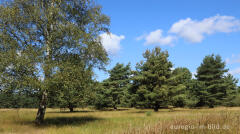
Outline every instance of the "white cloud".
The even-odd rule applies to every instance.
[[[217,15],[213,17],[206,18],[200,21],[196,20],[193,20],[190,18],[180,20],[172,25],[172,26],[169,31],[169,33],[172,33],[177,35],[178,36],[183,38],[192,43],[198,43],[202,41],[206,35],[214,34],[215,33],[220,32],[227,33],[231,32],[238,31],[240,30],[240,20],[239,20],[232,16],[223,16]]]
[[[231,70],[230,73],[230,74],[235,75],[240,75],[240,68],[236,68],[238,69]]]
[[[235,55],[233,54],[231,58],[228,58],[224,61],[228,64],[240,63],[240,55]]]
[[[150,45],[154,44],[162,46],[167,45],[173,45],[173,41],[175,40],[175,37],[174,37],[170,35],[169,35],[165,37],[161,34],[164,32],[160,29],[158,29],[156,30],[149,33],[150,34],[140,36],[135,39],[138,40],[142,40],[144,39],[145,41],[145,43],[146,45]]]
[[[145,35],[142,35],[136,38],[137,41],[143,40],[147,35],[148,34],[143,34]]]
[[[121,35],[120,36],[110,33],[111,34],[105,33],[101,34],[100,33],[101,42],[108,53],[113,54],[117,54],[117,52],[121,49],[121,45],[120,44],[121,40],[125,39],[125,36]]]
[[[240,19],[236,19],[235,17],[231,16],[223,16],[217,15],[212,17],[206,18],[202,20],[192,20],[191,18],[183,19],[182,19],[178,21],[173,24],[168,32],[168,36],[163,36],[163,31],[160,29],[158,29],[149,33],[150,34],[145,34],[136,38],[136,40],[145,40],[145,44],[149,45],[154,44],[161,45],[159,46],[168,45],[173,45],[173,41],[180,37],[192,43],[199,43],[206,37],[204,36],[210,35],[216,33],[228,33],[233,32],[240,31]]]

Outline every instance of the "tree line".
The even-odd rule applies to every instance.
[[[212,108],[216,106],[240,106],[240,91],[238,85],[237,87],[238,80],[229,73],[224,62],[219,55],[209,55],[204,58],[201,64],[197,69],[195,77],[193,77],[191,72],[185,67],[181,67],[173,68],[172,62],[168,60],[169,55],[167,51],[163,51],[158,46],[152,50],[147,50],[142,56],[146,59],[136,64],[136,70],[131,70],[130,63],[126,65],[118,63],[110,70],[108,72],[110,77],[100,82],[94,80],[90,74],[84,75],[89,77],[80,81],[76,78],[84,72],[78,72],[68,71],[70,78],[55,76],[56,77],[51,84],[51,88],[54,89],[49,91],[48,107],[54,107],[67,108],[72,112],[74,108],[81,107],[93,106],[97,109],[113,108],[115,110],[119,107],[151,108],[157,111],[161,108],[176,107],[187,107],[191,108],[202,107],[207,107]],[[1,102],[1,107],[17,108],[20,107],[37,107],[38,101],[37,97],[39,97],[36,93],[28,90],[20,92],[0,92]],[[72,86],[76,88],[68,88]],[[75,87],[75,84],[80,85]],[[84,86],[81,89],[79,86]],[[69,85],[65,84],[69,82]]]
[[[161,51],[161,48],[157,47],[152,50],[148,50],[143,54],[144,60],[137,63],[136,70],[131,70],[130,64],[125,66],[118,63],[109,71],[110,77],[102,82],[98,83],[100,87],[96,93],[96,101],[95,106],[100,109],[102,108],[111,107],[116,109],[120,107],[152,108],[157,112],[159,108],[176,107],[188,107],[192,108],[201,107],[207,107],[212,108],[216,106],[239,106],[240,103],[239,99],[240,91],[238,85],[237,87],[238,80],[231,75],[226,68],[225,62],[221,58],[219,55],[209,55],[204,58],[196,73],[195,78],[193,78],[192,73],[185,67],[178,67],[173,70],[173,64],[168,60],[169,55],[167,51]]]
[[[225,65],[220,56],[210,55],[205,57],[201,65],[197,71],[196,79],[193,79],[190,71],[186,68],[180,68],[172,69],[173,65],[168,58],[169,56],[167,51],[163,51],[158,47],[152,50],[147,50],[143,55],[145,60],[139,62],[136,66],[136,70],[131,70],[130,64],[126,65],[118,63],[113,69],[109,70],[110,77],[102,82],[99,82],[93,79],[94,73],[93,69],[97,68],[104,71],[109,59],[106,51],[101,43],[100,34],[109,31],[110,18],[101,12],[101,6],[97,5],[93,0],[13,0],[0,3],[0,108],[19,108],[23,107],[38,108],[35,122],[42,125],[47,107],[55,107],[68,108],[72,111],[77,107],[93,106],[98,109],[124,107],[151,108],[157,111],[159,108],[171,106],[178,107],[194,107],[207,106],[212,107],[221,105],[232,106],[237,106],[239,103],[239,87],[237,87],[237,81],[232,75],[228,74]]]

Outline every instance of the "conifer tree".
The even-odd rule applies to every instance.
[[[193,79],[187,83],[187,90],[186,94],[187,96],[186,105],[191,108],[196,107],[200,107],[206,105],[206,101],[208,96],[209,96],[209,93],[208,93],[204,84],[204,82],[199,81],[195,79]]]
[[[152,50],[153,51],[147,50],[142,56],[146,59],[137,64],[137,70],[136,74],[133,79],[133,87],[131,92],[135,92],[133,96],[137,107],[153,108],[155,110],[153,111],[158,111],[159,107],[167,106],[168,100],[168,93],[169,89],[168,84],[168,79],[170,78],[171,74],[172,63],[168,60],[169,55],[167,51],[161,51],[161,48],[157,47]]]
[[[172,105],[178,107],[184,107],[186,105],[187,93],[187,84],[191,81],[192,75],[190,71],[186,68],[179,68],[181,67],[174,69],[169,80],[169,85],[170,89],[169,90],[169,94],[168,94]]]
[[[222,105],[228,106],[232,106],[236,105],[234,103],[235,98],[236,98],[238,93],[238,89],[237,85],[238,81],[237,79],[232,76],[234,75],[229,74],[225,76],[224,77],[224,81],[223,85],[225,88],[226,89],[223,100],[225,100],[222,103]]]
[[[213,55],[206,56],[200,66],[197,70],[197,74],[196,76],[197,80],[204,83],[204,87],[200,90],[204,90],[204,92],[208,92],[205,94],[206,99],[201,101],[204,101],[200,106],[206,105],[212,108],[213,107],[216,105],[220,105],[221,103],[224,99],[226,95],[226,88],[224,85],[224,75],[228,70],[229,69],[225,69],[225,61],[224,63],[219,55],[216,55],[216,56],[212,54]]]
[[[95,108],[98,109],[102,109],[112,107],[112,103],[111,90],[108,89],[104,86],[105,80],[102,82],[98,83],[95,89],[94,104]]]
[[[102,84],[105,89],[104,90],[102,95],[105,96],[106,101],[109,104],[104,106],[113,107],[116,111],[117,107],[117,106],[122,105],[122,106],[126,103],[128,95],[128,90],[130,82],[130,78],[131,74],[130,64],[124,66],[124,64],[117,63],[109,72],[110,75],[108,79],[104,80]]]

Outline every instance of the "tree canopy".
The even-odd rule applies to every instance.
[[[99,34],[102,32],[108,32],[109,19],[106,15],[102,14],[100,6],[95,5],[94,1],[88,0],[14,0],[0,5],[0,40],[1,82],[4,88],[13,89],[23,89],[36,90],[41,96],[36,122],[39,124],[43,122],[45,112],[47,103],[48,93],[51,89],[50,86],[54,77],[59,76],[57,72],[59,71],[63,73],[69,69],[80,67],[81,71],[91,69],[95,67],[103,69],[108,60],[107,54],[99,39]],[[66,77],[63,79],[64,86],[70,91],[75,89],[66,84],[70,77]]]
[[[225,69],[225,61],[224,63],[219,55],[216,55],[216,56],[212,54],[213,55],[206,56],[200,66],[198,67],[197,72],[196,78],[204,84],[204,88],[200,90],[205,90],[206,94],[204,95],[206,99],[205,103],[199,104],[200,106],[204,105],[208,105],[210,107],[214,107],[214,105],[218,105],[222,102],[226,95],[226,90],[224,80],[224,75],[228,70],[229,69]]]
[[[135,70],[131,70],[130,63],[126,65],[117,63],[112,69],[108,70],[109,77],[101,82],[94,80],[94,69],[98,69],[106,71],[106,66],[109,61],[108,55],[101,42],[100,34],[105,33],[109,33],[109,27],[110,21],[109,17],[102,13],[100,5],[96,5],[95,0],[13,0],[8,2],[0,4],[0,108],[5,107],[9,108],[30,107],[38,108],[36,119],[37,124],[43,123],[47,106],[52,107],[60,107],[68,108],[72,112],[75,108],[90,105],[98,109],[108,108],[112,108],[116,110],[120,107],[150,108],[157,112],[159,108],[166,107],[198,107],[207,106],[211,108],[217,106],[240,106],[240,88],[237,86],[238,80],[229,73],[225,63],[219,55],[207,55],[203,60],[196,73],[194,79],[189,69],[185,67],[175,67],[169,59],[169,55],[168,51],[163,51],[159,46],[151,50],[146,50],[143,54],[143,60],[136,64]]]
[[[172,64],[168,59],[169,56],[167,51],[163,51],[158,47],[157,47],[151,51],[147,50],[143,55],[143,57],[147,60],[141,62],[137,64],[137,70],[136,74],[133,78],[133,86],[134,86],[132,90],[134,90],[136,105],[140,107],[144,107],[153,108],[156,112],[162,106],[166,106],[168,102],[168,89],[169,91],[168,82],[169,77],[170,79],[171,73]]]
[[[125,105],[126,106],[128,102],[128,96],[129,98],[128,90],[130,85],[130,81],[131,73],[130,64],[124,66],[124,64],[117,63],[109,72],[110,75],[108,79],[104,80],[102,83],[102,85],[104,89],[99,93],[102,94],[98,96],[102,98],[103,99],[96,102],[97,107],[99,107],[101,104],[103,108],[104,107],[112,107],[117,110],[117,106],[121,105],[121,106]],[[101,101],[105,100],[106,105]]]

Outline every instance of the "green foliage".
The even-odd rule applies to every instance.
[[[129,107],[152,108],[156,111],[161,107],[170,105],[178,107],[182,107],[186,106],[193,107],[207,106],[212,107],[220,105],[231,106],[239,106],[239,87],[237,87],[237,80],[231,75],[226,75],[225,64],[219,55],[207,55],[197,70],[196,80],[192,78],[190,71],[186,68],[177,68],[171,71],[173,65],[168,59],[169,56],[167,51],[162,51],[158,46],[151,51],[147,50],[142,56],[146,59],[136,65],[136,71],[131,71],[130,64],[125,66],[118,63],[109,71],[110,77],[100,83],[93,80],[93,68],[104,69],[108,61],[108,56],[100,41],[99,35],[103,32],[108,32],[109,18],[101,12],[101,6],[95,5],[94,1],[87,0],[13,0],[6,3],[0,3],[0,107],[18,108],[19,107],[36,107],[38,102],[39,110],[37,116],[37,121],[43,121],[48,99],[50,107],[68,107],[71,111],[77,107],[84,107],[90,104],[94,104],[96,108],[101,109],[107,107],[112,107],[116,110],[118,106]]]
[[[56,90],[51,90],[49,93],[56,96],[51,97],[53,98],[53,103],[56,104],[57,102],[57,106],[69,108],[69,109],[72,113],[73,109],[74,108],[79,107],[83,107],[87,105],[87,98],[92,94],[88,92],[92,92],[94,91],[90,91],[92,86],[93,81],[92,78],[93,73],[91,68],[89,69],[84,69],[86,68],[82,65],[78,65],[82,63],[72,62],[65,63],[65,64],[61,66],[59,66],[59,68],[54,74],[50,84],[51,89],[55,89]]]
[[[102,82],[102,88],[98,91],[98,95],[99,94],[96,102],[96,106],[97,108],[112,107],[117,110],[117,106],[126,106],[128,105],[128,101],[129,95],[128,90],[130,82],[130,77],[131,73],[130,64],[129,64],[125,66],[122,64],[117,63],[113,68],[109,71],[110,77]]]
[[[25,91],[19,92],[18,93],[14,92],[7,90],[9,91],[4,90],[6,91],[0,91],[0,108],[37,108],[38,97],[37,94]]]
[[[192,74],[189,70],[188,68],[182,67],[177,67],[179,68],[175,68],[172,73],[172,76],[177,78],[177,83],[185,83],[189,82],[192,78]]]
[[[103,85],[104,84],[100,83],[97,85],[95,97],[94,100],[95,100],[94,105],[96,109],[102,109],[110,107],[112,107],[111,102],[112,104],[112,99],[111,97],[110,90],[106,89]]]
[[[147,111],[146,114],[146,116],[151,116],[152,115],[152,111]]]
[[[235,106],[239,104],[240,103],[237,103],[238,92],[237,89],[238,87],[237,86],[238,80],[234,78],[231,74],[226,75],[228,76],[224,76],[224,83],[223,83],[225,90],[225,98],[223,98],[224,100],[222,104],[222,105],[229,106]]]
[[[108,59],[107,54],[99,39],[99,34],[103,32],[108,32],[109,18],[101,12],[101,7],[94,4],[94,1],[84,0],[47,0],[14,0],[0,5],[0,70],[1,84],[5,90],[33,90],[41,95],[39,103],[39,110],[37,116],[37,123],[42,123],[47,105],[47,98],[52,98],[51,94],[51,90],[58,90],[56,95],[63,94],[63,95],[68,94],[68,99],[76,93],[79,95],[79,93],[72,90],[83,90],[81,89],[87,85],[81,85],[80,89],[78,89],[80,83],[75,84],[71,84],[73,79],[69,75],[78,72],[77,75],[84,70],[90,70],[95,67],[102,70],[107,63]],[[55,79],[63,81],[60,82],[64,85],[57,88],[52,88]],[[80,76],[76,81],[86,82],[80,80],[86,76]],[[67,70],[74,71],[71,73],[67,73]],[[76,75],[72,77],[76,78]],[[65,98],[61,100],[67,100]]]
[[[170,99],[171,105],[178,107],[184,107],[186,105],[187,93],[187,84],[191,81],[192,75],[190,71],[186,68],[177,68],[173,70],[171,77],[168,81],[169,85],[169,91],[168,95]]]
[[[186,106],[190,107],[191,108],[195,107],[204,106],[201,104],[205,104],[206,97],[208,96],[208,92],[206,90],[204,83],[200,81],[193,79],[187,83],[187,89],[186,96],[187,94]]]
[[[204,58],[202,63],[201,64],[199,68],[198,66],[196,78],[200,81],[203,82],[205,88],[201,89],[205,91],[206,91],[205,97],[206,97],[204,102],[199,103],[199,107],[200,106],[206,105],[210,107],[214,107],[216,105],[220,105],[223,101],[226,96],[226,88],[224,84],[224,73],[225,73],[229,70],[225,69],[225,61],[224,63],[219,55],[215,56],[216,55],[209,55]]]
[[[234,106],[238,106],[239,108],[240,104],[240,93],[237,93],[235,97],[232,101],[232,102]]]
[[[146,60],[139,63],[136,68],[137,68],[137,72],[136,72],[134,77],[133,78],[133,86],[131,89],[131,93],[132,93],[136,94],[132,96],[136,97],[133,99],[135,102],[137,107],[153,108],[156,112],[161,106],[165,106],[167,105],[168,97],[168,89],[169,91],[168,82],[169,77],[170,79],[171,73],[172,63],[168,60],[168,56],[169,56],[167,51],[162,52],[160,48],[158,47],[157,47],[151,51],[147,50],[143,55],[143,56]]]

